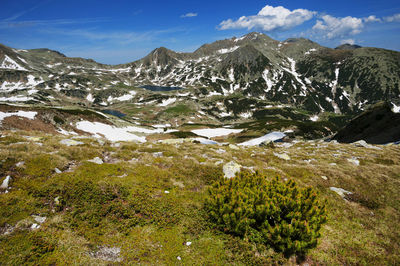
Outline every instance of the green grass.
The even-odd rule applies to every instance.
[[[4,228],[7,224],[16,228],[10,235],[0,235],[0,264],[8,265],[35,264],[104,264],[111,263],[89,255],[101,246],[120,247],[122,264],[204,264],[220,265],[235,264],[244,265],[295,264],[295,258],[287,259],[266,245],[255,244],[215,229],[203,207],[209,186],[222,175],[222,164],[215,165],[220,159],[225,163],[233,160],[246,167],[253,167],[269,177],[292,178],[301,186],[313,186],[327,202],[328,221],[322,228],[318,246],[309,253],[306,259],[308,263],[331,265],[354,264],[393,265],[400,263],[400,233],[397,228],[400,220],[400,154],[397,147],[385,147],[381,150],[358,148],[351,145],[301,142],[289,148],[282,148],[278,145],[273,149],[255,147],[236,151],[228,148],[189,143],[170,145],[158,143],[124,143],[119,147],[112,147],[108,141],[102,146],[94,139],[83,139],[84,145],[67,147],[58,143],[62,137],[32,132],[5,132],[0,140],[0,162],[1,177],[12,175],[9,192],[0,194],[0,227]],[[330,190],[333,185],[351,191],[355,194],[345,200]],[[29,229],[34,221],[32,215],[48,217],[40,228],[35,230]],[[113,162],[99,165],[86,161],[97,156],[111,158]],[[41,137],[41,147],[21,137],[29,134]],[[273,152],[278,153],[288,152],[292,160],[284,161],[274,156]],[[354,156],[361,159],[361,166],[355,166],[346,160]],[[54,172],[55,167],[70,171],[59,174]],[[158,158],[153,157],[153,152],[163,152],[163,156]],[[14,166],[21,161],[26,162],[20,167]],[[221,148],[227,152],[223,153],[215,152]],[[189,246],[184,244],[189,241],[193,243]],[[327,181],[320,176],[328,176]],[[303,161],[313,159],[310,163]]]
[[[170,115],[184,115],[192,112],[192,111],[189,106],[182,104],[178,104],[178,105],[171,107],[167,108],[164,112]]]

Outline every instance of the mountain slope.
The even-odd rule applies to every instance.
[[[204,45],[192,53],[178,53],[163,47],[154,50],[144,58],[128,64],[112,66],[100,64],[92,60],[77,58],[69,58],[58,52],[46,49],[19,50],[0,45],[0,101],[35,102],[58,104],[74,104],[93,106],[105,106],[122,101],[137,102],[140,98],[136,88],[148,85],[194,89],[188,97],[208,97],[214,95],[227,95],[239,93],[246,97],[299,107],[314,113],[329,111],[339,114],[352,114],[360,112],[368,106],[382,100],[392,102],[396,104],[400,103],[400,53],[377,48],[335,49],[326,48],[306,39],[289,39],[281,43],[261,33],[251,33],[242,37],[223,40]],[[202,88],[201,93],[195,91]]]

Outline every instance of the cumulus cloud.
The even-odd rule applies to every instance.
[[[370,22],[381,22],[381,19],[378,18],[374,15],[370,15],[369,17],[363,18],[363,21],[367,23]]]
[[[363,19],[349,16],[342,18],[337,18],[329,15],[325,15],[318,19],[316,23],[311,29],[320,34],[323,34],[325,38],[330,39],[334,39],[334,38],[357,34],[361,32],[364,26]]]
[[[396,13],[398,14],[395,14],[391,16],[384,17],[384,20],[387,22],[400,22],[400,13]]]
[[[247,28],[248,30],[257,29],[261,29],[265,31],[270,31],[278,29],[289,29],[299,25],[313,18],[316,12],[303,9],[296,9],[292,11],[281,6],[274,7],[267,5],[256,15],[248,16],[243,16],[235,21],[231,19],[225,20],[220,23],[219,29],[223,30],[232,29],[243,29]]]
[[[343,39],[345,40],[341,40],[340,44],[347,44],[354,45],[355,44],[355,40],[353,39]]]
[[[195,17],[199,15],[196,13],[191,12],[183,15],[181,15],[181,18],[184,18]]]

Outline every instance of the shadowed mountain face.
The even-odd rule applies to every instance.
[[[67,103],[91,106],[114,104],[113,98],[137,103],[136,97],[122,97],[135,88],[147,86],[188,88],[202,91],[197,97],[207,97],[211,95],[227,96],[238,93],[245,97],[274,102],[305,109],[313,113],[332,112],[339,114],[353,114],[358,113],[370,105],[382,100],[399,104],[400,100],[400,52],[374,48],[362,48],[352,45],[343,45],[335,49],[323,47],[312,41],[301,38],[291,38],[281,43],[261,33],[251,33],[241,37],[223,40],[204,45],[192,53],[178,53],[163,47],[154,50],[142,59],[128,64],[112,66],[100,64],[92,60],[77,58],[70,58],[58,52],[46,49],[19,50],[0,45],[0,101],[13,102],[24,102],[63,105]]]
[[[383,144],[391,142],[395,142],[400,140],[400,113],[393,113],[391,110],[391,106],[385,103],[380,103],[369,110],[362,113],[351,121],[347,126],[342,129],[335,135],[333,139],[345,143],[351,143],[360,140],[364,140],[369,143],[376,144]]]

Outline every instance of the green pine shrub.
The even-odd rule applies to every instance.
[[[292,180],[284,182],[276,178],[269,181],[265,176],[258,173],[253,174],[242,172],[234,178],[216,181],[209,190],[209,195],[206,200],[205,207],[209,214],[211,220],[216,223],[221,230],[247,239],[252,242],[264,244],[271,247],[287,256],[295,254],[301,256],[305,255],[309,249],[316,247],[320,229],[327,218],[325,204],[318,199],[316,191],[311,187],[301,188]]]

